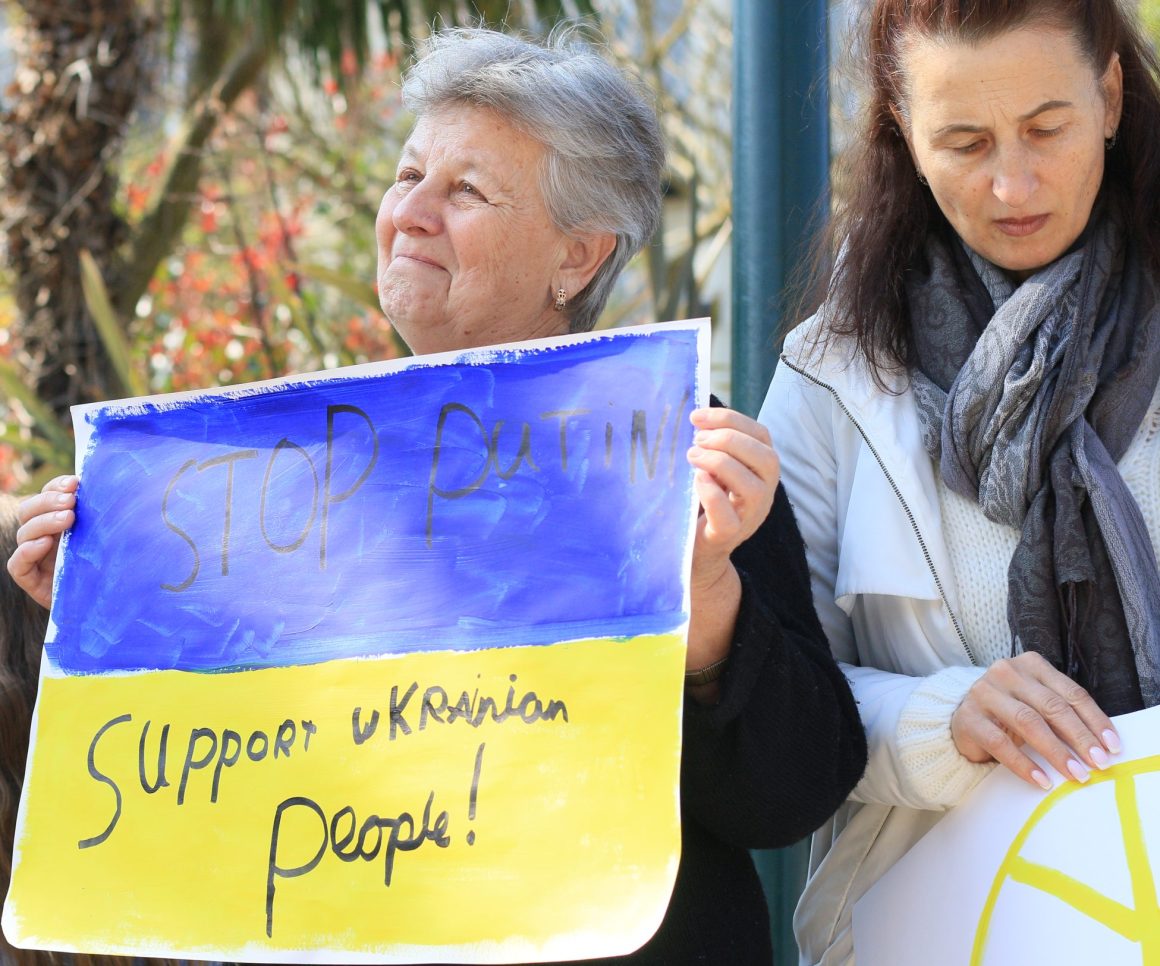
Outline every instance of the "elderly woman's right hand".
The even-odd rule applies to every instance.
[[[1048,790],[1052,784],[1036,762],[1023,751],[1025,745],[1035,750],[1063,776],[1083,783],[1090,776],[1089,767],[1102,769],[1109,764],[1108,754],[1121,751],[1120,741],[1111,722],[1083,687],[1054,668],[1038,653],[1029,652],[994,663],[972,687],[951,718],[951,735],[959,752],[973,762],[997,761],[1030,783]]]
[[[53,575],[61,534],[74,524],[78,478],[74,476],[60,476],[47,483],[40,492],[21,501],[18,511],[20,526],[17,532],[17,547],[8,561],[7,568],[15,583],[46,609],[51,605]]]

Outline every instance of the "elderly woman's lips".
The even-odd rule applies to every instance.
[[[1021,218],[998,219],[996,223],[999,229],[1006,234],[1015,237],[1020,237],[1032,234],[1042,228],[1047,221],[1049,216],[1044,214]]]
[[[413,262],[439,269],[444,267],[432,259],[424,256],[411,253],[400,253],[393,256],[393,260],[397,261],[402,260]]]

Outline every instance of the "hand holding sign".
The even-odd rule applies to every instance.
[[[1082,686],[1055,669],[1039,653],[1029,652],[993,663],[970,690],[951,718],[951,732],[959,752],[973,762],[998,761],[1028,782],[1048,790],[1053,782],[1024,749],[1036,750],[1065,778],[1086,782],[1090,768],[1100,769],[1108,764],[1108,754],[1120,751],[1119,740],[1111,721]]]
[[[96,406],[77,412],[80,485],[76,524],[64,538],[5,928],[29,946],[296,962],[305,948],[334,961],[446,958],[491,962],[625,953],[645,940],[664,914],[677,862],[680,699],[694,507],[692,470],[685,460],[707,333],[704,324],[680,324],[417,360],[243,388]]]
[[[43,607],[51,607],[52,579],[61,536],[75,521],[75,495],[79,480],[74,476],[62,476],[52,480],[44,486],[41,492],[21,501],[19,509],[21,524],[17,534],[17,547],[8,560],[7,567],[15,582]]]
[[[694,468],[694,486],[701,509],[693,550],[691,585],[692,600],[687,669],[694,672],[724,660],[729,653],[733,623],[741,598],[740,581],[730,557],[734,550],[755,533],[770,511],[779,480],[779,464],[766,427],[743,414],[720,407],[695,410],[691,416],[696,432],[687,457]],[[709,681],[690,690],[695,700],[706,702],[717,699],[718,685]]]
[[[936,949],[938,961],[949,966],[997,966],[1010,963],[1152,963],[1160,953],[1160,915],[1156,887],[1160,855],[1160,707],[1114,718],[1124,746],[1122,754],[1083,784],[1058,778],[1047,793],[997,768],[962,803],[955,807],[858,901],[853,916],[855,950],[859,966],[925,966]]]

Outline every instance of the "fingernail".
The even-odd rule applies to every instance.
[[[1073,778],[1078,782],[1083,783],[1089,780],[1090,774],[1087,768],[1080,762],[1074,759],[1069,759],[1067,763],[1067,768]]]
[[[695,433],[693,438],[695,443],[702,443],[706,441],[709,436],[708,431],[700,430]]]
[[[63,493],[58,493],[56,496],[54,501],[57,506],[64,506],[70,503],[72,499],[71,494]]]
[[[704,451],[699,446],[693,446],[688,449],[687,455],[689,459],[694,459],[702,455]]]
[[[58,521],[62,521],[66,520],[68,515],[70,511],[66,510],[60,510],[53,513],[54,520]]]
[[[1102,737],[1105,746],[1111,754],[1119,754],[1122,750],[1121,742],[1117,733],[1109,729],[1102,732]]]
[[[1096,767],[1102,770],[1107,768],[1110,763],[1110,759],[1103,749],[1098,746],[1094,746],[1089,751],[1089,756]]]
[[[1036,768],[1032,773],[1033,780],[1044,790],[1050,790],[1052,787],[1052,782],[1044,772]]]

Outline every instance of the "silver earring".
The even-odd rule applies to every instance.
[[[1115,147],[1118,137],[1118,127],[1110,137],[1105,139],[1105,148],[1109,151]]]
[[[917,180],[924,186],[928,186],[929,183],[927,179],[922,173],[921,171],[916,171]]]
[[[556,311],[563,311],[567,303],[567,293],[565,289],[561,288],[556,291],[554,302],[554,307]]]

